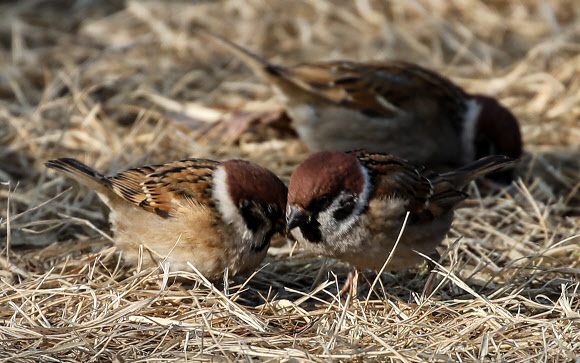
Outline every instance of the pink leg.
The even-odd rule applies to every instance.
[[[422,294],[424,297],[429,296],[433,293],[435,287],[437,274],[433,271],[436,267],[435,263],[429,260],[427,262],[429,271],[430,273],[428,278],[425,284]],[[439,261],[441,257],[439,253],[436,250],[435,252],[429,255],[429,257],[435,261]]]
[[[358,283],[359,273],[358,269],[354,268],[352,268],[349,272],[347,276],[347,280],[339,292],[339,296],[342,297],[345,293],[349,292],[352,296],[356,296],[358,288]]]

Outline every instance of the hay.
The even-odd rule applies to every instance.
[[[388,2],[367,0],[323,2],[317,0],[192,2],[59,0],[48,2],[27,0],[0,3],[0,232],[4,244],[0,258],[0,359],[15,361],[235,361],[239,360],[328,361],[573,361],[580,355],[580,192],[580,10],[575,0],[489,2],[476,0]],[[104,171],[117,171],[130,166],[191,156],[216,158],[245,157],[272,169],[287,180],[293,168],[308,152],[292,134],[270,90],[239,62],[203,44],[194,35],[200,26],[245,45],[275,62],[290,64],[301,61],[345,58],[362,60],[403,58],[443,72],[470,91],[495,95],[520,118],[527,154],[519,169],[520,180],[509,193],[497,193],[474,201],[474,207],[458,211],[438,272],[440,285],[433,297],[424,300],[419,294],[428,276],[421,267],[394,274],[385,273],[370,293],[365,282],[357,298],[340,299],[334,296],[349,266],[309,256],[278,240],[262,269],[246,280],[240,277],[215,288],[192,270],[181,273],[198,283],[172,283],[174,276],[161,268],[148,270],[126,266],[110,243],[106,212],[94,194],[46,171],[42,163],[52,157],[76,157]]]

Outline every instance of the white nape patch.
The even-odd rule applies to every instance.
[[[364,180],[364,184],[362,193],[360,194],[359,199],[355,208],[352,215],[359,215],[362,210],[368,205],[368,200],[370,195],[371,187],[370,177],[368,171],[364,166],[360,165],[361,172],[363,173]]]
[[[224,222],[233,226],[236,231],[243,231],[242,236],[243,240],[249,240],[253,238],[253,233],[247,227],[241,215],[237,206],[233,202],[230,196],[227,180],[227,174],[224,166],[220,165],[213,173],[213,197]]]
[[[361,213],[366,207],[368,205],[371,189],[370,177],[367,169],[361,165],[360,166],[364,179],[364,184],[363,189],[351,214],[346,218],[340,221],[336,221],[333,215],[336,210],[340,207],[340,201],[344,195],[340,194],[326,210],[319,214],[318,220],[322,227],[330,227],[325,231],[330,232],[331,235],[327,236],[322,236],[327,240],[340,238],[349,232],[358,219]]]
[[[466,102],[467,109],[463,117],[463,129],[461,137],[462,148],[463,150],[462,160],[463,164],[473,161],[475,157],[475,134],[478,120],[481,110],[481,106],[476,99],[471,99]]]

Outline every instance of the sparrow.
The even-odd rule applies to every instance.
[[[195,266],[208,280],[218,281],[227,269],[230,276],[252,272],[265,257],[272,235],[285,229],[284,219],[287,191],[285,184],[272,172],[256,164],[242,160],[230,160],[222,162],[205,159],[187,159],[160,165],[145,166],[131,169],[112,176],[106,176],[75,159],[62,158],[46,162],[46,166],[56,170],[96,191],[101,200],[111,209],[110,218],[116,246],[121,250],[125,259],[135,266],[142,257],[144,266],[156,266],[160,262],[168,261],[170,270],[190,271],[188,262]]]
[[[289,182],[286,216],[287,229],[293,238],[309,252],[347,262],[359,269],[381,270],[394,247],[408,212],[409,215],[400,240],[386,269],[392,271],[402,270],[417,264],[424,259],[419,252],[438,261],[439,255],[436,249],[450,229],[455,210],[468,195],[460,189],[471,181],[486,174],[513,167],[517,161],[505,156],[488,156],[448,173],[439,174],[424,167],[416,166],[401,158],[386,154],[363,151],[343,152],[330,151],[315,153],[309,157],[293,171]]]
[[[228,40],[201,30],[199,34],[211,44],[219,46],[237,57],[270,84],[292,120],[292,125],[299,136],[313,152],[328,150],[344,151],[362,149],[394,154],[411,162],[438,168],[442,166],[460,166],[488,155],[499,154],[518,159],[522,153],[522,141],[518,121],[511,112],[494,98],[479,94],[469,94],[443,76],[415,64],[400,61],[384,62],[369,62],[337,61],[306,63],[288,67],[273,64],[244,48]],[[511,175],[505,175],[497,179],[511,181]]]

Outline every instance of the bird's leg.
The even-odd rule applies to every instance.
[[[434,290],[436,281],[436,277],[437,275],[434,271],[436,264],[432,261],[438,261],[441,257],[439,253],[436,250],[434,253],[427,255],[433,260],[427,260],[428,268],[429,272],[429,276],[426,282],[421,296],[425,297],[430,296]]]
[[[341,298],[346,292],[350,293],[353,297],[357,295],[358,289],[358,285],[359,273],[358,269],[353,267],[349,272],[347,276],[347,279],[345,283],[341,289],[338,294]]]

